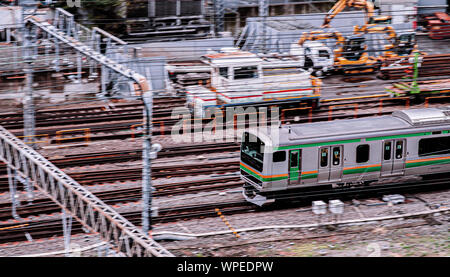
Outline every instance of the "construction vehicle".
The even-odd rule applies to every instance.
[[[317,71],[322,67],[327,69],[327,72],[341,71],[345,74],[365,73],[374,72],[377,68],[377,61],[369,56],[366,50],[365,40],[363,36],[352,36],[346,39],[339,31],[330,31],[326,32],[321,30],[319,31],[304,32],[296,45],[296,47],[304,48],[305,63],[304,67],[307,69],[310,63],[315,70],[316,76],[318,76]],[[334,40],[335,49],[331,51],[331,47],[319,42],[321,40]],[[320,58],[319,51],[324,51],[323,57],[324,55],[328,60],[324,59],[321,63],[316,60]],[[330,50],[326,50],[330,55],[325,55],[325,48]],[[294,47],[293,45],[291,48],[291,54]],[[308,54],[310,53],[315,53],[315,55]],[[310,52],[306,51],[311,48]],[[312,46],[316,46],[315,50]]]
[[[388,44],[384,44],[380,54],[377,54],[375,50],[368,54],[374,57],[380,61],[383,61],[388,58],[392,58],[410,56],[418,51],[416,41],[415,32],[411,31],[405,31],[398,33],[390,26],[381,26],[374,24],[368,24],[361,26],[354,26],[354,35],[374,34],[378,33],[387,35],[383,38]],[[378,41],[378,39],[373,38],[374,41]]]
[[[370,56],[367,51],[367,45],[364,36],[353,35],[349,37],[343,41],[338,41],[338,47],[335,51],[335,70],[340,71],[345,75],[350,74],[355,74],[370,73],[374,72],[378,69],[379,65],[378,60]]]
[[[322,40],[326,40],[331,39],[340,40],[345,39],[337,32],[310,31],[312,32],[304,32],[298,42],[291,45],[291,56],[304,56],[303,62],[304,61],[303,67],[308,70],[311,70],[315,76],[321,76],[328,73],[332,72],[334,68],[334,53],[332,49],[324,43],[318,41]]]
[[[341,12],[346,8],[352,8],[365,9],[366,13],[366,24],[391,24],[393,19],[389,16],[374,16],[374,6],[372,2],[364,0],[339,0],[330,10],[325,17],[324,22],[322,26],[324,28],[330,28],[329,24],[334,17]]]
[[[208,118],[217,109],[224,111],[228,108],[269,107],[276,106],[284,108],[299,108],[299,102],[309,107],[315,108],[319,105],[321,89],[321,80],[311,75],[309,71],[304,70],[299,64],[297,59],[291,59],[287,57],[261,56],[232,47],[226,47],[217,52],[211,52],[202,56],[201,61],[210,68],[210,78],[206,84],[184,86],[180,93],[186,93],[186,104],[197,118]]]

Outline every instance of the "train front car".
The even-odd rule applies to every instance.
[[[298,199],[307,191],[369,185],[380,181],[387,182],[401,178],[406,181],[409,177],[435,178],[450,172],[450,107],[442,108],[414,109],[395,111],[392,115],[289,125],[283,125],[276,129],[256,133],[251,130],[244,133],[241,151],[241,176],[245,182],[244,196],[250,202],[261,205],[270,201],[290,201]]]
[[[263,188],[267,186],[267,180],[265,176],[267,169],[267,144],[267,136],[263,136],[255,131],[249,130],[244,132],[242,136],[240,160],[240,167],[241,177],[244,182],[244,187],[243,194],[246,200],[260,206],[267,202],[267,198],[260,194]]]

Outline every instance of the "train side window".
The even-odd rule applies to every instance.
[[[274,153],[273,154],[273,162],[284,162],[286,159],[286,152],[284,151],[278,151]]]
[[[333,165],[339,165],[340,163],[340,161],[341,151],[339,147],[334,147],[333,150]]]
[[[328,165],[328,148],[322,148],[320,154],[320,166],[323,167],[327,167]]]
[[[419,156],[423,156],[438,155],[450,154],[450,137],[448,136],[446,137],[441,137],[431,138],[421,139],[419,142],[419,148],[418,150]]]
[[[290,157],[290,166],[291,168],[298,167],[298,152],[291,152]]]
[[[369,159],[370,150],[370,146],[367,144],[363,144],[365,145],[361,145],[357,146],[356,151],[356,162],[359,163],[364,163],[368,161]]]
[[[395,153],[396,159],[402,159],[403,157],[403,141],[397,141],[396,144],[396,149]]]
[[[391,152],[392,142],[388,141],[390,142],[385,142],[384,147],[384,160],[390,160],[391,158]]]

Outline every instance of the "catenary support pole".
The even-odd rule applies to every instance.
[[[22,23],[23,45],[23,58],[25,62],[26,86],[24,95],[23,106],[24,130],[24,141],[30,145],[30,147],[34,148],[35,124],[35,110],[34,105],[33,86],[32,88],[33,80],[33,70],[32,66],[33,58],[33,48],[32,44],[34,43],[33,26],[27,26],[25,23],[25,17],[33,13],[37,6],[37,2],[30,0],[20,2],[22,6]]]
[[[262,37],[261,52],[263,53],[267,53],[267,27],[267,17],[269,13],[269,9],[268,2],[270,0],[259,0],[259,15],[260,19],[262,22]]]
[[[151,216],[152,193],[151,174],[151,158],[152,144],[151,140],[152,132],[152,116],[153,96],[151,92],[148,92],[143,95],[142,100],[144,103],[144,110],[143,151],[143,173],[142,190],[143,196],[142,203],[143,201],[142,222],[142,226],[144,234],[148,234],[152,231]]]

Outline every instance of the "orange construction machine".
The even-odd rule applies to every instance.
[[[346,8],[353,8],[364,9],[366,12],[366,24],[391,24],[392,20],[391,16],[374,16],[374,6],[371,1],[361,0],[339,0],[331,9],[326,16],[323,23],[322,28],[330,28],[329,24],[336,15],[341,12]]]

